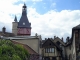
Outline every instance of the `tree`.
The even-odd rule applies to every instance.
[[[21,45],[12,43],[10,40],[0,40],[0,60],[27,60],[29,58],[29,54],[27,50]]]

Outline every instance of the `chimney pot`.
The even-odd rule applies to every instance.
[[[54,36],[54,40],[56,37],[57,36]]]
[[[3,34],[4,33],[6,32],[6,28],[4,26],[2,29]]]

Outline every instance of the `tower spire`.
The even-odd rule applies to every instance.
[[[22,15],[19,22],[18,23],[18,33],[16,34],[21,35],[30,35],[31,33],[31,24],[28,20],[27,14],[26,11],[27,10],[26,7],[27,9],[25,2],[24,5],[22,7]]]
[[[26,6],[25,2],[24,1],[24,6]]]
[[[27,9],[26,10],[27,7],[25,3],[24,2],[24,6],[22,8],[22,15],[26,16],[27,15],[27,11],[26,13]]]
[[[15,16],[14,21],[17,22],[17,18],[15,14]]]

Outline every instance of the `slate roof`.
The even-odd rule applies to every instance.
[[[16,15],[14,21],[17,22],[17,18]]]
[[[76,26],[71,29],[80,29],[80,24]]]
[[[1,30],[0,32],[0,36],[11,37],[15,36],[13,35],[15,34],[7,32],[3,33]]]
[[[31,23],[29,23],[26,11],[26,5],[24,4],[22,12],[22,15],[19,22],[18,23],[18,27],[23,28],[31,28]]]
[[[31,28],[31,23],[29,23],[28,18],[26,16],[22,16],[18,24],[18,28],[19,27],[25,28],[23,27],[27,28]],[[25,23],[25,25],[22,24]]]

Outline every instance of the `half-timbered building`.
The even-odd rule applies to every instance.
[[[62,59],[62,55],[61,57],[62,53],[62,48],[61,50],[60,46],[59,46],[53,41],[54,40],[49,38],[47,39],[46,39],[44,43],[42,45],[42,56],[43,60],[61,60]]]

